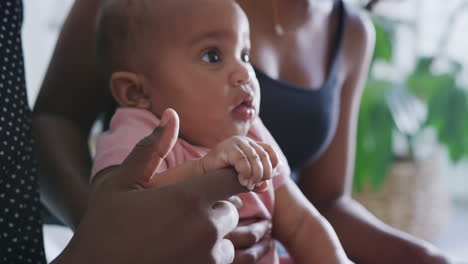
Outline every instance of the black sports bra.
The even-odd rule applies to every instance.
[[[261,88],[261,94],[260,117],[279,145],[287,158],[293,172],[301,168],[309,161],[318,157],[329,144],[335,132],[339,115],[339,97],[341,88],[338,84],[338,71],[340,59],[339,55],[344,32],[346,11],[343,1],[338,1],[338,13],[339,17],[336,35],[333,45],[330,67],[326,81],[322,86],[312,89],[308,89],[280,80],[275,80],[256,68],[255,69]]]

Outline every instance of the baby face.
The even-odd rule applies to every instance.
[[[210,147],[233,135],[246,135],[254,119],[258,116],[260,96],[258,82],[249,60],[250,43],[249,34],[249,25],[245,14],[235,2],[230,0],[197,0],[195,5],[191,5],[172,15],[172,22],[165,25],[164,41],[160,38],[155,44],[157,50],[154,54],[153,64],[146,77],[145,86],[149,87],[152,112],[160,117],[164,110],[169,107],[176,110],[180,118],[180,133],[183,138],[193,144]]]

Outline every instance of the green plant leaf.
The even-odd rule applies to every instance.
[[[405,82],[407,88],[413,93],[427,103],[428,109],[427,122],[423,125],[433,127],[437,132],[439,142],[447,147],[451,159],[456,162],[468,155],[468,94],[457,86],[456,79],[462,68],[460,64],[452,61],[448,72],[441,74],[434,74],[431,69],[435,59],[431,57],[421,57],[415,69],[407,78]],[[369,79],[367,83],[361,100],[358,125],[354,186],[355,191],[360,191],[365,184],[370,184],[377,190],[385,180],[388,168],[393,161],[392,144],[392,132],[395,128],[394,123],[385,101],[385,96],[392,85],[390,82]],[[380,20],[374,20],[376,32],[376,45],[373,60],[379,59],[390,62],[392,57],[392,29],[386,27],[384,22]]]
[[[364,184],[368,183],[377,188],[384,182],[387,168],[390,164],[393,157],[392,150],[392,137],[393,121],[385,101],[385,95],[391,86],[391,83],[384,81],[369,80],[363,94],[360,107],[356,151],[355,175],[354,186],[355,190],[360,191]]]
[[[390,35],[390,30],[385,28],[384,29],[383,23],[382,21],[374,20],[374,26],[376,35],[376,40],[374,50],[373,59],[371,60],[375,61],[377,59],[381,59],[388,62],[391,60],[393,54],[393,50],[392,43]]]
[[[439,141],[447,147],[450,157],[455,162],[461,160],[464,156],[468,155],[467,129],[468,125],[468,102],[466,92],[459,88],[456,83],[456,77],[461,68],[459,64],[453,63],[452,71],[442,74],[432,74],[430,65],[434,62],[434,58],[421,58],[414,72],[408,78],[406,82],[408,88],[428,103],[428,116],[426,126],[430,126],[435,128],[437,132]]]

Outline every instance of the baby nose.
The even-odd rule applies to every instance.
[[[231,75],[231,84],[234,86],[238,86],[250,84],[252,80],[252,76],[251,75],[253,74],[251,70],[246,63],[242,62],[241,63],[237,63],[237,64],[234,70]]]

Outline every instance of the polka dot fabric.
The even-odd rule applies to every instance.
[[[31,114],[27,101],[21,39],[22,11],[22,2],[18,0],[0,0],[0,263],[45,263],[42,235],[42,228],[36,166],[32,151]]]

